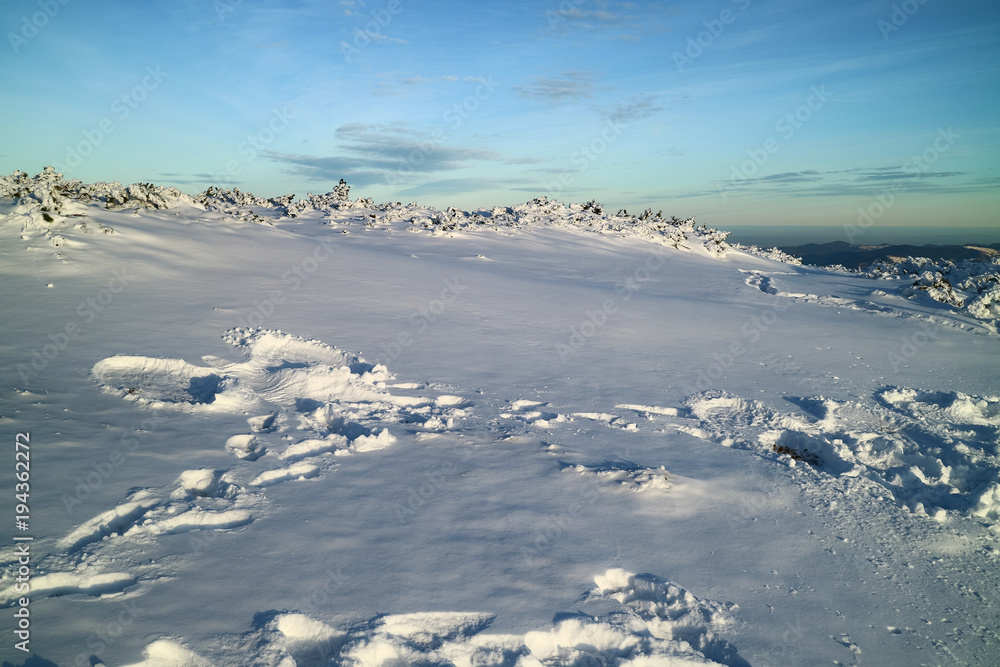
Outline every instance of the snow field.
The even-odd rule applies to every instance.
[[[38,439],[37,535],[33,598],[39,656],[61,665],[332,665],[992,664],[997,653],[998,411],[994,333],[985,321],[899,282],[806,267],[723,248],[711,231],[541,201],[472,214],[314,196],[301,205],[221,192],[198,200],[143,186],[65,185],[45,176],[5,180],[22,200],[1,221],[5,297],[20,317],[7,322],[0,350],[18,386],[0,398],[0,421]],[[592,325],[571,355],[558,354],[583,321]],[[0,589],[8,606],[14,593],[6,576]],[[65,504],[88,474],[97,480]],[[121,264],[128,283],[108,281]],[[450,283],[458,298],[440,299]],[[46,363],[31,366],[33,348]]]

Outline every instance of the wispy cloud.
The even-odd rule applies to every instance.
[[[274,152],[263,153],[269,159],[288,165],[291,173],[311,181],[333,181],[344,178],[353,184],[362,185],[385,183],[392,177],[407,177],[461,169],[477,161],[504,161],[503,157],[489,149],[449,146],[435,140],[435,136],[412,130],[404,124],[379,125],[357,123],[340,126],[334,134],[342,145],[337,154],[328,156],[299,155]]]
[[[651,116],[657,112],[662,111],[663,107],[656,104],[657,95],[645,95],[617,102],[610,107],[593,107],[601,116],[613,122],[625,124]]]
[[[719,193],[719,189],[732,193],[741,193],[746,195],[803,197],[818,196],[869,196],[884,191],[933,194],[952,194],[991,190],[996,184],[980,180],[965,180],[960,178],[969,174],[961,171],[919,171],[907,170],[901,166],[860,168],[827,171],[811,170],[777,173],[756,177],[712,182],[715,190],[691,193],[684,196],[699,196]]]
[[[400,83],[408,85],[417,85],[427,83],[429,83],[431,80],[427,78],[420,75],[412,75],[400,79]]]
[[[564,102],[593,97],[594,86],[592,73],[573,70],[568,70],[559,76],[551,77],[537,77],[529,84],[513,86],[514,92],[522,98],[540,100],[554,107]]]

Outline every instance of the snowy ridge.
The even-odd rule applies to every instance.
[[[623,210],[612,216],[596,202],[568,205],[542,197],[514,206],[467,212],[452,208],[442,211],[415,204],[388,203],[377,204],[370,198],[349,199],[349,187],[342,181],[332,192],[321,195],[310,194],[296,202],[293,194],[266,199],[237,189],[219,189],[212,187],[193,197],[174,188],[143,184],[124,186],[118,183],[84,184],[77,180],[67,181],[50,166],[34,178],[18,171],[0,178],[0,196],[17,200],[18,206],[11,215],[21,220],[27,239],[29,231],[41,231],[55,248],[67,245],[58,230],[71,222],[68,218],[87,218],[86,204],[103,205],[107,210],[160,209],[187,204],[245,222],[269,224],[298,220],[320,221],[336,227],[339,231],[380,229],[445,234],[486,230],[502,232],[539,226],[569,226],[597,233],[639,238],[677,249],[702,251],[717,257],[726,255],[728,233],[697,225],[693,219],[665,218],[648,210],[636,217]],[[76,228],[86,230],[86,222],[82,220]],[[109,234],[114,230],[102,227]]]
[[[70,226],[84,233],[96,232],[113,235],[114,229],[98,222],[94,230],[87,223],[89,205],[101,205],[110,212],[144,208],[165,209],[183,202],[192,203],[191,198],[175,188],[141,184],[124,186],[117,182],[85,184],[78,180],[67,181],[51,167],[46,167],[42,173],[32,178],[20,171],[0,178],[0,196],[16,200],[17,205],[10,216],[22,223],[22,240],[30,239],[35,233],[41,233],[51,246],[59,249],[68,243],[60,231]]]

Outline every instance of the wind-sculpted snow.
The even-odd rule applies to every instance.
[[[728,667],[748,667],[748,663],[722,635],[732,626],[736,605],[700,598],[671,582],[651,574],[634,574],[615,568],[593,578],[597,586],[586,599],[613,609],[598,616],[575,613],[565,614],[551,626],[521,635],[489,633],[495,614],[480,612],[419,612],[383,615],[343,628],[296,611],[257,613],[252,631],[220,640],[228,664],[263,665],[337,665],[361,667],[400,665],[537,667],[543,665],[555,667],[651,665],[724,665]],[[171,656],[171,650],[191,661],[206,660],[175,642],[161,640],[146,647],[147,655]]]
[[[274,330],[232,329],[223,338],[245,354],[242,362],[231,362],[209,356],[204,367],[181,360],[134,356],[112,356],[93,365],[92,376],[103,389],[148,410],[216,415],[247,414],[250,433],[229,435],[218,445],[233,454],[233,468],[226,470],[203,468],[187,470],[169,487],[133,489],[121,504],[86,521],[57,541],[57,547],[68,556],[64,572],[52,572],[48,581],[67,582],[37,588],[37,595],[120,590],[135,583],[140,577],[98,572],[84,565],[119,543],[141,545],[168,535],[230,530],[248,526],[268,510],[267,489],[278,484],[319,479],[335,470],[340,457],[382,450],[398,442],[389,427],[405,422],[409,426],[432,431],[465,415],[472,402],[450,393],[432,397],[391,394],[385,383],[393,377],[383,365],[372,365],[359,356],[321,343]],[[13,593],[0,599],[1,605],[10,605]],[[192,548],[199,548],[200,541],[192,537]],[[156,578],[155,568],[145,576]]]
[[[867,299],[786,291],[777,286],[776,274],[768,275],[760,271],[747,271],[746,284],[770,295],[831,307],[867,311],[884,315],[913,317],[914,313],[906,312],[900,303],[910,299],[919,302],[925,298],[949,306],[956,313],[970,319],[972,323],[963,323],[959,318],[948,318],[938,315],[922,314],[918,316],[934,328],[940,325],[997,334],[1000,318],[1000,259],[996,264],[968,262],[966,268],[952,273],[945,267],[944,272],[925,270],[902,279],[897,274],[872,272],[867,277],[881,278],[878,288],[870,291]],[[889,305],[885,304],[886,297],[895,298],[896,302]],[[954,287],[947,277],[955,281]]]
[[[1000,396],[971,396],[957,392],[928,392],[903,388],[886,388],[876,394],[877,403],[841,402],[821,397],[793,399],[803,410],[800,414],[781,413],[757,401],[720,392],[707,392],[688,399],[691,415],[699,420],[706,438],[728,446],[744,448],[794,467],[798,463],[805,463],[822,473],[865,480],[878,484],[889,497],[916,514],[926,514],[943,521],[951,513],[974,515],[989,521],[1000,521],[1000,417]]]

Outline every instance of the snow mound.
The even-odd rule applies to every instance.
[[[124,503],[89,520],[58,541],[57,545],[60,549],[71,552],[88,543],[100,540],[113,533],[123,532],[137,521],[157,502],[152,499],[145,498],[136,501]]]
[[[211,663],[181,644],[170,639],[159,639],[149,644],[144,651],[145,660],[124,667],[212,667]]]
[[[236,509],[223,511],[212,511],[196,507],[180,514],[150,524],[145,527],[153,534],[177,534],[202,529],[223,529],[239,527],[248,524],[254,519],[249,511]]]
[[[264,418],[254,417],[261,433],[233,436],[226,445],[239,458],[252,458],[261,454],[259,436],[292,416],[320,430],[340,433],[351,438],[371,435],[370,429],[361,423],[382,420],[399,421],[402,414],[408,422],[420,423],[442,416],[459,416],[462,408],[472,404],[449,394],[435,398],[392,395],[384,384],[391,378],[385,366],[370,364],[361,357],[329,346],[319,341],[300,338],[275,330],[253,329],[232,329],[223,338],[245,353],[245,361],[233,363],[214,357],[205,357],[206,367],[179,360],[138,356],[114,356],[94,364],[92,375],[106,391],[150,408],[193,412],[224,413],[259,412],[271,407],[272,413]],[[384,445],[390,441],[387,433],[377,444]],[[373,441],[365,440],[360,443],[370,447]]]
[[[176,494],[180,496],[219,497],[225,496],[231,487],[223,478],[223,472],[215,469],[198,469],[182,472],[177,481],[178,490]]]
[[[623,604],[643,621],[653,637],[671,641],[698,652],[716,663],[734,666],[747,664],[732,645],[717,636],[717,632],[731,624],[733,612],[739,609],[737,605],[698,598],[686,590],[671,582],[651,574],[633,574],[616,567],[594,578],[597,586],[592,595],[613,599]]]
[[[31,578],[31,598],[50,597],[75,594],[83,594],[95,596],[111,593],[119,593],[128,586],[136,583],[137,577],[131,574],[119,572],[96,574],[84,574],[65,572],[57,572]],[[15,585],[0,591],[0,606],[9,606],[26,594],[16,591]]]
[[[252,408],[257,401],[254,395],[240,385],[238,378],[231,376],[220,376],[211,368],[193,365],[182,360],[123,355],[107,358],[94,365],[92,372],[94,378],[110,392],[129,400],[155,408],[169,408],[188,411],[218,412],[233,412]]]
[[[320,474],[320,468],[316,465],[310,463],[300,462],[287,467],[268,471],[261,473],[250,482],[251,485],[260,487],[271,486],[289,480],[301,480],[315,477]]]
[[[978,397],[955,392],[929,392],[907,388],[885,388],[875,393],[876,403],[841,402],[821,397],[790,399],[804,410],[805,415],[782,414],[756,401],[717,392],[698,394],[687,399],[693,417],[699,420],[707,438],[721,444],[748,449],[792,466],[804,462],[818,471],[835,476],[856,477],[875,483],[900,505],[917,514],[928,514],[943,521],[950,511],[961,515],[972,514],[995,522],[998,518],[997,495],[1000,476],[1000,427],[1000,397]]]
[[[345,451],[348,444],[347,438],[338,434],[332,434],[323,439],[307,439],[291,445],[278,455],[281,460],[295,461],[327,452]]]
[[[669,474],[664,465],[657,468],[646,468],[633,464],[617,462],[590,466],[580,464],[566,468],[588,477],[593,477],[603,482],[616,484],[631,491],[642,492],[653,490],[667,490],[671,488]]]

